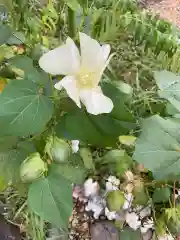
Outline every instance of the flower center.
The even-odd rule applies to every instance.
[[[99,82],[100,77],[98,76],[101,75],[96,72],[90,72],[86,70],[82,69],[77,75],[76,77],[77,81],[77,84],[79,88],[93,88],[97,86]]]

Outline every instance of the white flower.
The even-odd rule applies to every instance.
[[[79,140],[73,140],[71,141],[72,145],[72,149],[73,153],[77,153],[79,149]]]
[[[110,60],[109,56],[110,50],[110,46],[107,44],[102,46],[95,40],[83,33],[80,33],[80,41],[81,57],[79,51],[72,39],[68,37],[65,44],[55,49],[50,51],[42,56],[39,61],[40,67],[45,71],[51,74],[58,75],[65,75],[65,77],[59,82],[55,84],[55,88],[59,90],[64,88],[71,99],[76,103],[79,108],[81,108],[81,104],[80,101],[85,105],[88,112],[95,115],[105,113],[111,112],[113,108],[113,104],[112,100],[105,96],[102,91],[100,86],[98,86],[102,76],[103,72],[108,64]]]
[[[99,189],[99,185],[98,182],[93,182],[93,179],[89,178],[91,179],[86,180],[86,182],[84,184],[84,193],[86,197],[94,196],[98,194]]]
[[[86,211],[93,211],[94,214],[93,215],[95,219],[98,219],[104,208],[105,207],[101,204],[97,202],[92,200],[91,202],[90,200],[85,208]]]
[[[105,210],[105,214],[108,220],[112,220],[116,219],[117,214],[116,213],[115,211],[109,211],[109,210],[106,206]]]
[[[107,182],[109,182],[116,186],[119,186],[120,182],[120,180],[114,176],[109,176],[107,180],[109,181]]]
[[[158,240],[174,240],[174,238],[170,235],[166,234],[168,235],[160,236],[159,235]]]
[[[126,210],[130,208],[133,200],[133,196],[132,193],[127,193],[129,194],[124,194],[125,198],[125,201],[123,205],[123,209]]]
[[[137,230],[141,225],[141,221],[140,221],[138,216],[137,214],[133,212],[131,213],[127,212],[126,215],[126,221],[130,228],[134,229],[132,230]]]
[[[154,227],[154,223],[153,219],[149,219],[143,223],[143,227],[142,225],[140,229],[142,234],[147,232],[149,229],[153,229]]]

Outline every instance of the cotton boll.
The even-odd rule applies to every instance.
[[[120,180],[114,176],[109,176],[108,178],[108,182],[112,183],[113,185],[118,186],[120,185]]]
[[[151,208],[152,207],[148,206],[144,208],[143,205],[140,211],[139,210],[139,215],[141,219],[142,219],[151,215]]]
[[[141,231],[141,233],[145,233],[150,229],[154,229],[154,223],[153,219],[147,219],[147,220],[143,222],[143,224],[140,229]]]
[[[73,140],[71,141],[72,145],[72,151],[73,153],[77,153],[79,150],[79,140]]]
[[[130,212],[126,213],[126,221],[130,228],[134,229],[132,230],[137,230],[141,225],[141,221],[139,219],[138,215],[135,213],[134,212],[130,213],[128,213]]]
[[[116,213],[115,211],[111,211],[113,212],[109,211],[109,210],[106,206],[105,210],[105,214],[108,220],[112,220],[116,219],[117,214]]]
[[[133,195],[130,193],[124,195],[126,200],[125,201],[123,207],[124,210],[129,209],[131,206],[133,199]]]
[[[88,201],[87,207],[86,205],[85,210],[88,211],[92,211],[93,213],[94,218],[97,219],[98,219],[100,215],[103,211],[105,207],[105,203],[104,198],[103,200],[100,196],[96,196],[92,198]]]
[[[118,190],[118,187],[114,185],[110,182],[106,182],[106,190],[107,192],[112,191]]]
[[[103,206],[93,201],[89,201],[86,207],[85,208],[86,211],[92,211],[93,213],[94,218],[97,219],[98,219],[100,215],[103,211]]]
[[[94,181],[96,182],[93,182],[93,179],[89,178],[91,179],[86,180],[86,182],[84,184],[84,188],[85,196],[88,197],[93,196],[98,194],[100,188],[98,182]]]

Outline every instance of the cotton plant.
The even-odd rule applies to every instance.
[[[63,75],[63,79],[53,86],[58,90],[64,88],[69,96],[76,104],[80,109],[84,104],[88,113],[95,115],[106,113],[110,113],[113,108],[113,103],[111,99],[104,95],[101,88],[99,84],[101,80],[104,71],[109,63],[110,59],[110,45],[106,44],[101,46],[96,40],[88,36],[84,33],[79,33],[80,45],[80,53],[78,48],[70,37],[68,37],[65,44],[50,51],[46,53],[40,58],[39,63],[40,66],[44,71],[53,75]]]

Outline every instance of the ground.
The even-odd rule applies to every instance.
[[[171,22],[175,24],[176,26],[180,27],[180,0],[146,0],[146,6],[150,9],[160,14],[161,17],[167,19]]]

